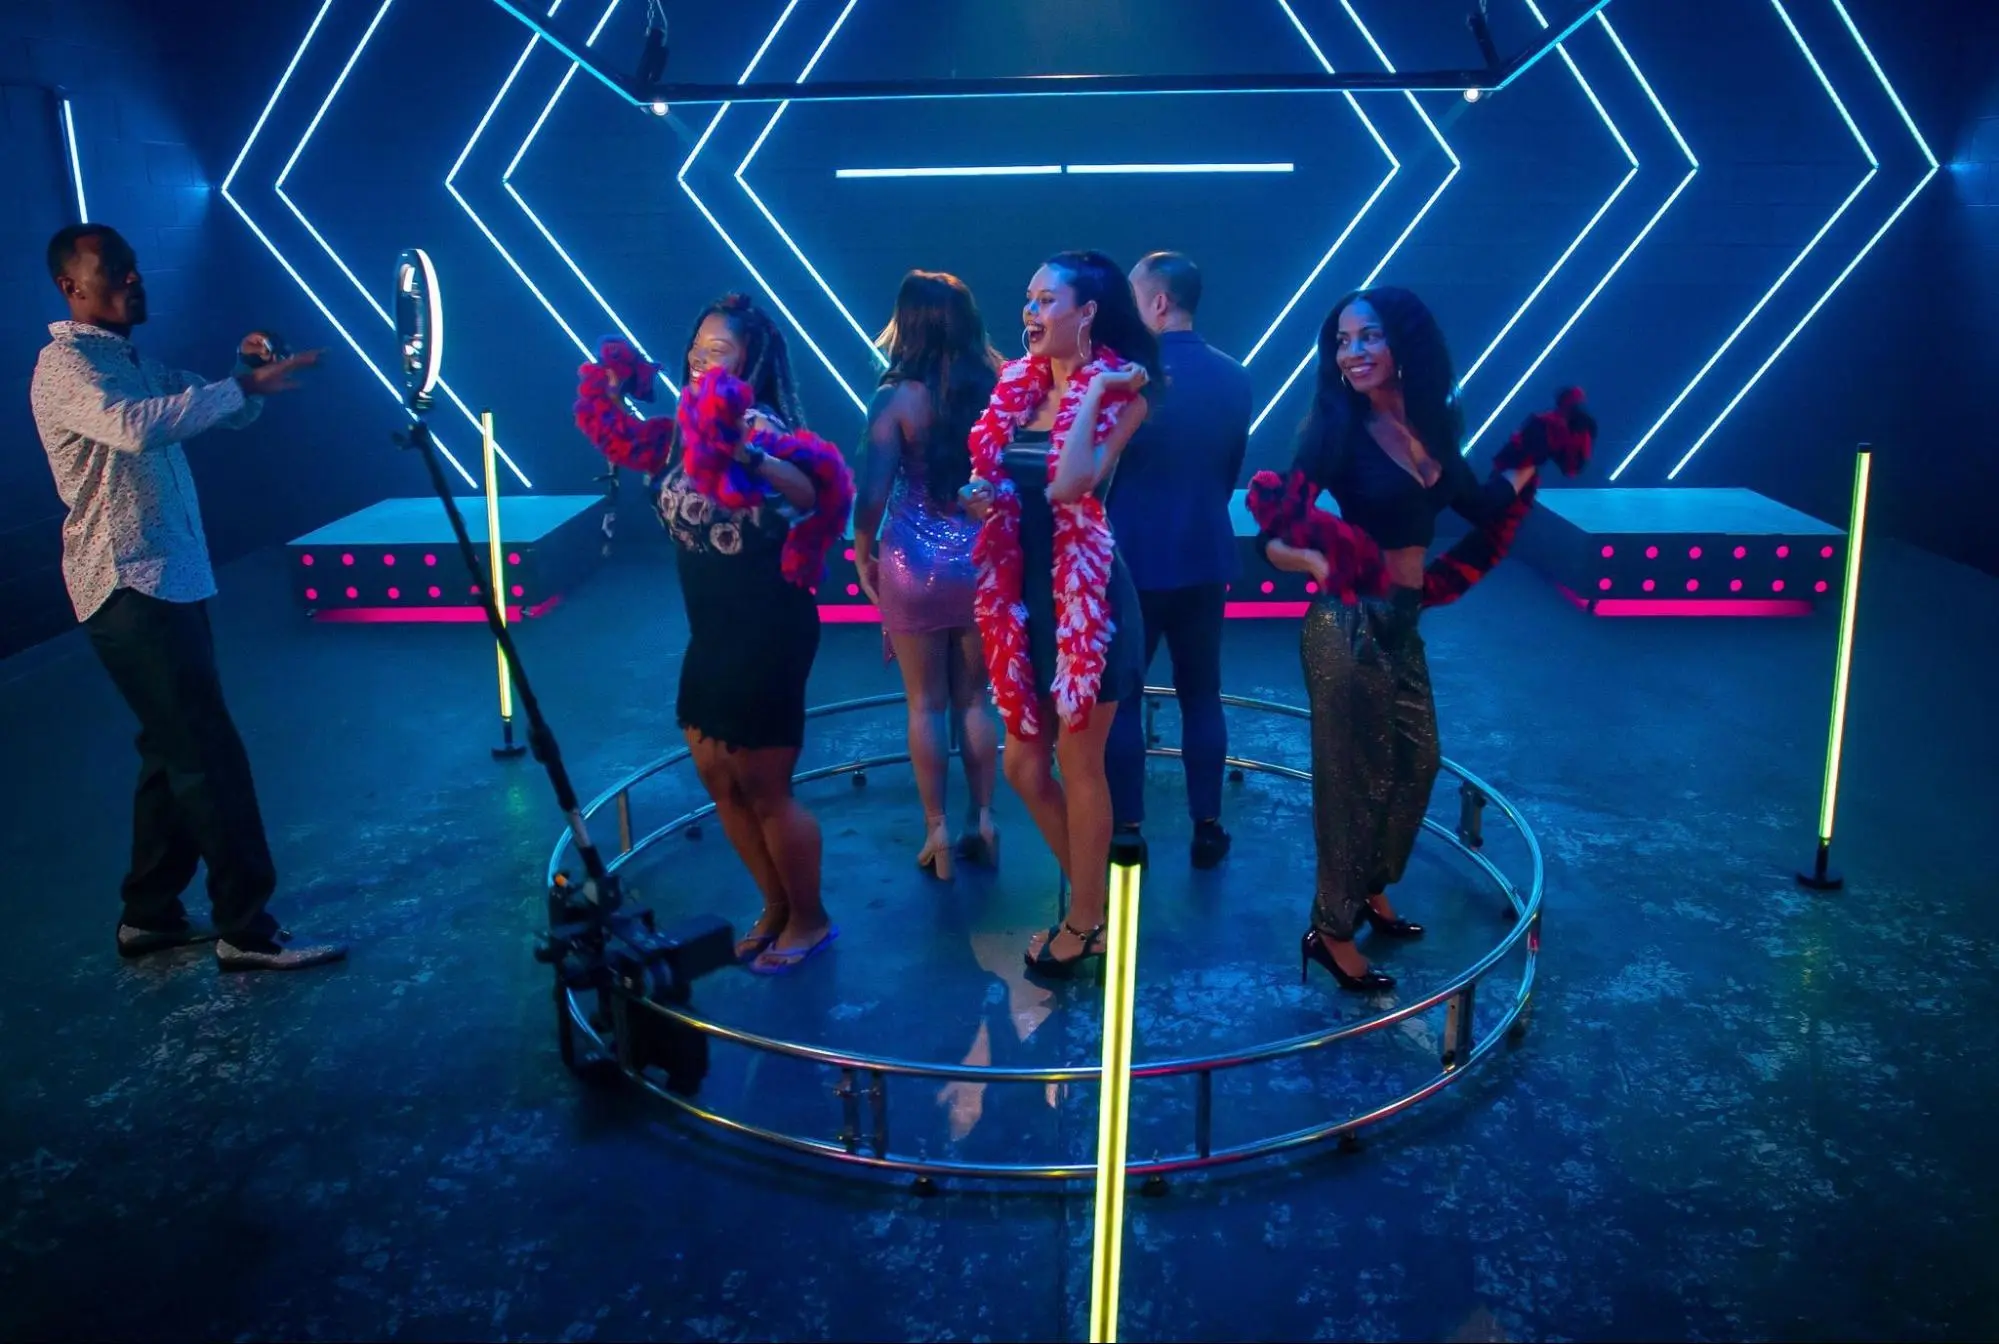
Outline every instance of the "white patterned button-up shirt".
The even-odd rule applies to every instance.
[[[87,620],[121,586],[172,602],[196,602],[214,595],[215,586],[192,477],[181,444],[213,427],[243,428],[258,416],[262,399],[247,397],[233,377],[211,383],[142,357],[128,339],[90,325],[65,320],[50,325],[51,341],[40,353],[31,387],[31,407],[61,498],[70,511],[63,527],[63,573],[79,621]]]

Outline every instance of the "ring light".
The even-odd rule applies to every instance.
[[[407,397],[418,410],[427,405],[438,380],[444,341],[440,291],[436,273],[428,255],[421,249],[407,249],[399,256],[396,271],[396,322]]]

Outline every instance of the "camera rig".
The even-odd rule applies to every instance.
[[[734,962],[733,928],[718,916],[700,915],[661,931],[650,909],[630,902],[618,874],[610,869],[590,838],[582,809],[562,757],[499,606],[499,576],[483,572],[479,553],[451,491],[426,420],[441,358],[442,326],[436,275],[425,253],[412,248],[398,259],[396,289],[397,326],[412,424],[392,437],[399,445],[419,453],[469,572],[478,578],[477,595],[488,626],[504,657],[528,730],[528,750],[546,772],[583,869],[581,881],[558,872],[547,893],[548,928],[536,940],[534,959],[553,969],[559,1039],[565,1064],[579,1071],[596,1062],[577,1056],[567,1000],[577,996],[591,1002],[592,1026],[615,1047],[615,1066],[628,1072],[659,1068],[674,1093],[693,1095],[708,1072],[707,1036],[657,1009],[688,1005],[694,979]]]

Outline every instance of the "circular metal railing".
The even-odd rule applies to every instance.
[[[1459,781],[1460,813],[1454,829],[1426,815],[1423,828],[1453,846],[1502,896],[1511,927],[1470,966],[1420,997],[1357,1021],[1220,1053],[1133,1063],[1133,1080],[1188,1076],[1194,1085],[1192,1132],[1185,1151],[1128,1164],[1130,1175],[1149,1177],[1240,1162],[1332,1140],[1351,1142],[1359,1130],[1404,1112],[1455,1084],[1503,1042],[1519,1038],[1526,1024],[1537,967],[1545,868],[1539,842],[1515,806],[1477,776],[1446,758],[1441,769]],[[622,1014],[649,1011],[716,1041],[839,1070],[841,1122],[836,1140],[788,1133],[721,1114],[667,1088],[646,1070],[615,1064],[628,1078],[685,1114],[726,1132],[797,1153],[860,1167],[933,1176],[1060,1180],[1094,1177],[1094,1162],[986,1162],[945,1160],[894,1151],[889,1138],[887,1079],[899,1077],[982,1084],[1089,1085],[1101,1076],[1094,1064],[1033,1068],[928,1062],[819,1046],[737,1029],[689,1010],[606,989],[597,1015],[568,990],[557,988],[558,1022],[565,1059],[576,1059],[579,1046],[610,1064],[620,1057],[603,1029]],[[1212,1142],[1216,1074],[1303,1055],[1394,1027],[1441,1008],[1445,1017],[1438,1072],[1411,1090],[1363,1112],[1220,1148]],[[614,872],[658,842],[696,826],[715,811],[712,802],[685,812],[644,834],[635,834],[632,788],[690,759],[690,751],[681,748],[635,771],[585,805],[586,820],[612,807],[618,826],[617,853],[606,862]],[[1523,889],[1485,854],[1484,811],[1490,805],[1525,844],[1530,871]],[[1524,951],[1518,981],[1499,985],[1505,1006],[1481,1034],[1473,1020],[1480,987],[1515,950]],[[801,784],[909,762],[907,754],[881,754],[805,770],[793,778]],[[811,708],[806,717],[820,719],[905,704],[903,695],[885,694]],[[1230,756],[1231,779],[1249,772],[1310,784],[1309,770]],[[1276,702],[1224,695],[1224,706],[1309,721],[1309,710]],[[567,830],[551,853],[546,876],[552,885],[572,851]],[[1147,686],[1147,707],[1174,696],[1171,688]],[[1178,758],[1178,749],[1151,744],[1147,755]]]

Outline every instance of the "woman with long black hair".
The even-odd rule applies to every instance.
[[[853,482],[837,450],[805,431],[785,341],[770,317],[741,295],[730,295],[703,308],[684,351],[682,388],[674,419],[638,420],[621,402],[625,387],[641,387],[658,372],[621,341],[605,341],[599,362],[582,366],[577,411],[578,426],[614,464],[649,474],[659,515],[678,551],[677,569],[689,630],[675,713],[721,826],[763,895],[763,911],[737,947],[739,958],[762,975],[787,973],[837,937],[821,900],[821,836],[817,821],[794,799],[790,781],[803,743],[806,683],[819,645],[819,618],[812,590],[823,575],[826,552],[843,532],[853,500]]]
[[[877,608],[905,685],[910,756],[925,817],[925,840],[916,862],[941,880],[953,876],[953,854],[988,865],[996,861],[998,837],[991,815],[999,745],[992,719],[984,707],[985,668],[973,611],[977,572],[972,553],[979,526],[966,516],[957,496],[972,474],[967,440],[993,389],[998,361],[970,290],[955,275],[918,271],[910,271],[901,283],[890,324],[879,340],[889,362],[870,408],[866,463],[855,512],[854,545],[860,584]],[[947,714],[957,716],[961,757],[970,796],[966,827],[954,847],[944,818],[949,744]]]
[[[1311,925],[1302,941],[1302,961],[1322,964],[1344,989],[1370,991],[1392,988],[1394,979],[1371,966],[1352,941],[1362,920],[1385,938],[1419,938],[1423,928],[1398,916],[1386,890],[1404,874],[1440,765],[1434,698],[1417,620],[1425,599],[1427,550],[1440,512],[1450,507],[1473,523],[1481,540],[1514,526],[1536,474],[1535,460],[1506,463],[1481,485],[1462,455],[1463,428],[1451,359],[1436,319],[1413,293],[1383,286],[1341,298],[1320,330],[1316,398],[1301,433],[1285,501],[1294,524],[1323,487],[1340,505],[1340,522],[1309,539],[1260,511],[1266,555],[1277,568],[1309,575],[1320,587],[1303,624],[1302,655],[1310,702],[1317,878]],[[1364,551],[1370,581],[1359,584],[1355,555],[1328,555],[1335,539]]]
[[[976,612],[994,696],[1007,731],[1004,769],[1070,882],[1067,918],[1032,942],[1025,957],[1033,972],[1067,976],[1086,958],[1102,955],[1112,814],[1104,757],[1108,729],[1120,705],[1143,692],[1143,627],[1137,594],[1117,552],[1100,498],[1127,442],[1145,418],[1148,370],[1158,368],[1158,340],[1142,322],[1124,269],[1099,252],[1064,252],[1041,265],[1029,283],[1023,315],[1026,355],[1006,365],[970,440],[973,475],[964,492],[968,514],[983,520],[974,555],[980,568]]]

